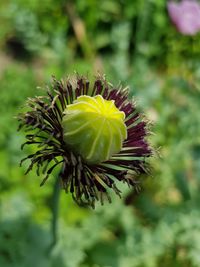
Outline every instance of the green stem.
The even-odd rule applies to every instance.
[[[51,226],[52,238],[52,242],[50,247],[50,251],[56,244],[58,239],[57,228],[58,221],[59,207],[59,203],[60,187],[60,183],[59,175],[55,181],[55,182],[53,190],[52,201],[52,222]]]

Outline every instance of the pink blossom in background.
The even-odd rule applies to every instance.
[[[176,27],[179,32],[186,35],[194,35],[198,32],[200,31],[200,4],[198,1],[194,0],[183,0],[180,2],[174,2],[172,1],[168,2],[167,6],[169,15],[172,21]]]

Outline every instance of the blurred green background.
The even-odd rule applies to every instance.
[[[0,267],[7,267],[172,267],[200,267],[200,212],[199,208],[200,194],[200,40],[200,34],[190,37],[184,36],[177,32],[171,23],[167,13],[165,0],[77,0],[73,1],[61,0],[0,0],[0,7]],[[141,193],[137,196],[130,189],[121,185],[123,193],[122,199],[112,196],[112,204],[97,205],[95,211],[85,207],[80,207],[73,203],[71,196],[61,192],[58,227],[58,242],[50,253],[48,248],[52,238],[51,227],[52,192],[55,176],[51,176],[44,187],[39,187],[41,179],[33,172],[25,176],[25,167],[19,168],[19,162],[31,149],[20,150],[20,145],[24,140],[24,133],[17,133],[17,122],[14,118],[27,98],[38,94],[37,86],[43,87],[50,82],[52,73],[59,79],[75,72],[92,76],[98,72],[106,74],[109,81],[116,85],[121,81],[124,86],[130,85],[131,93],[137,101],[139,107],[153,123],[151,141],[152,145],[159,149],[160,155],[150,160],[152,167],[152,176],[146,179]]]

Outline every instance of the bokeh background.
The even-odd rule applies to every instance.
[[[0,267],[7,267],[167,267],[200,267],[200,213],[199,209],[200,193],[200,33],[193,36],[185,36],[178,32],[172,24],[167,11],[165,0],[76,0],[72,1],[62,0],[0,0],[0,7]],[[75,72],[92,76],[98,72],[106,74],[109,81],[116,85],[121,81],[124,86],[130,85],[131,94],[136,99],[138,106],[153,123],[152,130],[153,134],[150,138],[151,143],[160,153],[150,161],[152,168],[152,176],[146,178],[141,193],[137,195],[125,186],[121,185],[123,193],[122,199],[112,195],[112,204],[97,205],[95,210],[85,207],[78,207],[72,200],[71,196],[61,192],[59,210],[57,243],[51,251],[47,250],[52,239],[51,224],[53,203],[52,198],[53,186],[56,173],[52,175],[44,187],[39,187],[41,179],[33,172],[25,176],[25,167],[19,168],[19,161],[31,150],[20,151],[20,145],[24,140],[24,134],[17,132],[17,122],[14,118],[27,98],[39,94],[37,86],[43,87],[51,81],[51,74],[59,79]]]

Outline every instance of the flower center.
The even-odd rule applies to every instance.
[[[113,154],[117,153],[121,150],[123,141],[127,138],[127,130],[124,121],[126,115],[115,106],[114,100],[105,100],[100,94],[92,97],[84,95],[77,98],[72,104],[68,105],[65,110],[62,124],[63,128],[64,141],[70,146],[74,152],[80,154],[85,161],[90,164],[96,164],[108,160]]]

